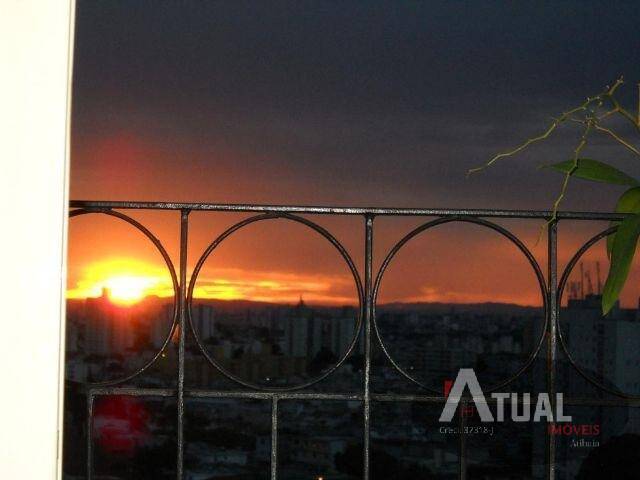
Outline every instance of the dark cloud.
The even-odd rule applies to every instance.
[[[636,2],[337,2],[191,2],[121,1],[98,2],[78,1],[75,60],[72,195],[78,197],[114,197],[114,183],[106,175],[99,184],[91,174],[109,157],[92,155],[94,146],[125,135],[152,145],[153,158],[131,163],[128,180],[139,189],[115,194],[139,198],[292,203],[340,203],[449,206],[546,207],[558,186],[552,173],[537,174],[533,167],[550,159],[564,159],[575,133],[480,176],[465,180],[464,172],[522,137],[539,131],[551,115],[595,92],[623,72],[630,79],[640,79],[640,66],[633,56],[640,42],[637,27],[640,15]],[[587,186],[576,186],[568,206],[594,209],[611,200],[616,189],[592,195]],[[640,170],[625,162],[627,171]],[[616,150],[606,152],[619,158]]]

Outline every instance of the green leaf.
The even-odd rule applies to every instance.
[[[578,159],[578,165],[574,170],[574,160],[569,160],[550,165],[547,165],[542,168],[549,168],[566,174],[572,171],[571,176],[587,180],[598,182],[621,185],[638,186],[640,182],[621,171],[605,163],[596,160],[584,158]]]
[[[615,213],[640,213],[640,187],[634,187],[624,192],[619,198],[615,208]],[[606,243],[607,241],[607,254],[610,259],[615,237],[615,232],[607,236]],[[620,224],[619,220],[618,221],[611,222],[611,226],[616,226]]]
[[[603,291],[602,306],[603,314],[607,314],[611,309],[617,300],[626,281],[636,249],[637,244],[640,233],[640,214],[636,214],[623,220],[620,224],[614,240],[611,255],[611,264],[608,276]]]
[[[625,191],[619,198],[615,208],[615,212],[620,213],[640,213],[640,187],[635,187]]]

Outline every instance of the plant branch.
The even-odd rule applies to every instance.
[[[560,192],[553,205],[552,216],[548,222],[550,223],[556,220],[560,205],[566,194],[570,178],[578,167],[580,155],[587,143],[589,135],[593,126],[593,120],[589,120],[585,122],[585,127],[580,140],[574,151],[573,160],[573,164],[570,170],[565,175]]]
[[[503,152],[496,155],[486,163],[484,165],[468,170],[467,175],[468,176],[483,170],[493,165],[499,159],[512,156],[526,149],[529,145],[546,139],[555,131],[558,126],[571,118],[575,113],[586,110],[589,104],[593,102],[593,99],[587,99],[587,101],[578,107],[563,113],[560,117],[556,118],[544,132],[538,136],[527,139],[526,141],[515,148],[507,152]]]
[[[589,97],[580,105],[563,113],[557,118],[555,118],[546,130],[541,134],[535,137],[530,138],[510,151],[499,153],[483,165],[471,169],[467,171],[467,176],[481,171],[492,166],[494,163],[503,158],[514,156],[533,144],[546,139],[562,124],[568,120],[572,120],[575,114],[582,112],[588,112],[588,109],[595,103],[597,108],[602,104],[605,98],[612,102],[614,107],[611,111],[606,113],[603,118],[616,112],[622,113],[620,105],[613,96],[615,92],[623,83],[623,77],[619,77],[610,88],[608,85],[601,93],[593,97]],[[591,115],[587,115],[587,118],[592,119]]]
[[[635,154],[640,156],[640,151],[634,146],[610,129],[602,126],[597,123],[594,123],[594,128],[597,130],[607,134],[613,138],[616,141]]]

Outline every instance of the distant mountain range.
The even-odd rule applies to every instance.
[[[378,311],[403,310],[408,310],[421,312],[438,313],[444,314],[454,312],[496,313],[507,314],[517,313],[520,314],[539,314],[543,306],[525,306],[517,304],[507,303],[488,302],[474,303],[452,303],[430,302],[413,302],[409,303],[399,302],[393,302],[385,304],[378,304],[376,308]]]
[[[543,306],[526,306],[509,303],[486,302],[476,303],[452,303],[430,302],[393,302],[377,305],[376,309],[388,311],[393,310],[408,310],[422,312],[439,313],[464,312],[514,314],[539,314]],[[195,299],[193,305],[203,304],[222,309],[262,309],[287,307],[291,308],[297,306],[293,304],[283,304],[246,300]],[[314,305],[305,305],[310,308],[335,308],[353,307],[357,305]]]

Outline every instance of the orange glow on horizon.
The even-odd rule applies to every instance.
[[[350,275],[315,275],[273,271],[261,272],[232,268],[201,271],[192,296],[197,299],[242,300],[271,303],[295,304],[302,297],[308,304],[341,305],[357,305],[357,295]],[[66,295],[68,299],[96,298],[106,294],[113,303],[125,306],[133,305],[150,296],[170,299],[174,294],[172,282],[167,270],[157,265],[133,259],[112,258],[86,265],[75,280],[70,279]],[[418,289],[417,295],[393,296],[382,295],[379,301],[383,303],[397,302],[442,303],[482,303],[487,301],[528,305],[535,305],[537,298],[504,295],[499,297],[478,292],[474,293],[436,288],[424,285]]]
[[[357,297],[351,276],[309,275],[280,272],[257,272],[240,269],[218,269],[213,271],[201,271],[193,295],[197,299],[236,300],[291,304],[297,303],[301,296],[308,304],[341,305],[356,305]],[[110,259],[88,265],[83,270],[78,280],[67,291],[67,298],[72,299],[96,298],[106,293],[113,303],[130,306],[150,296],[169,298],[174,295],[172,283],[166,269],[132,259]],[[384,295],[379,299],[381,303],[399,302],[414,303],[482,303],[487,301],[535,306],[537,298],[510,296],[489,296],[480,292],[466,292],[436,288],[423,285],[415,295],[398,298]]]
[[[201,271],[193,294],[194,298],[225,300],[246,300],[273,303],[297,303],[302,296],[307,303],[340,305],[357,304],[357,296],[351,277],[319,275],[303,275],[280,272],[257,272],[238,269],[218,269],[210,272]],[[70,279],[66,295],[68,299],[79,299],[101,297],[105,292],[114,303],[124,305],[132,305],[150,296],[168,298],[174,295],[171,279],[166,269],[147,263],[132,259],[109,259],[88,264],[75,279]]]

